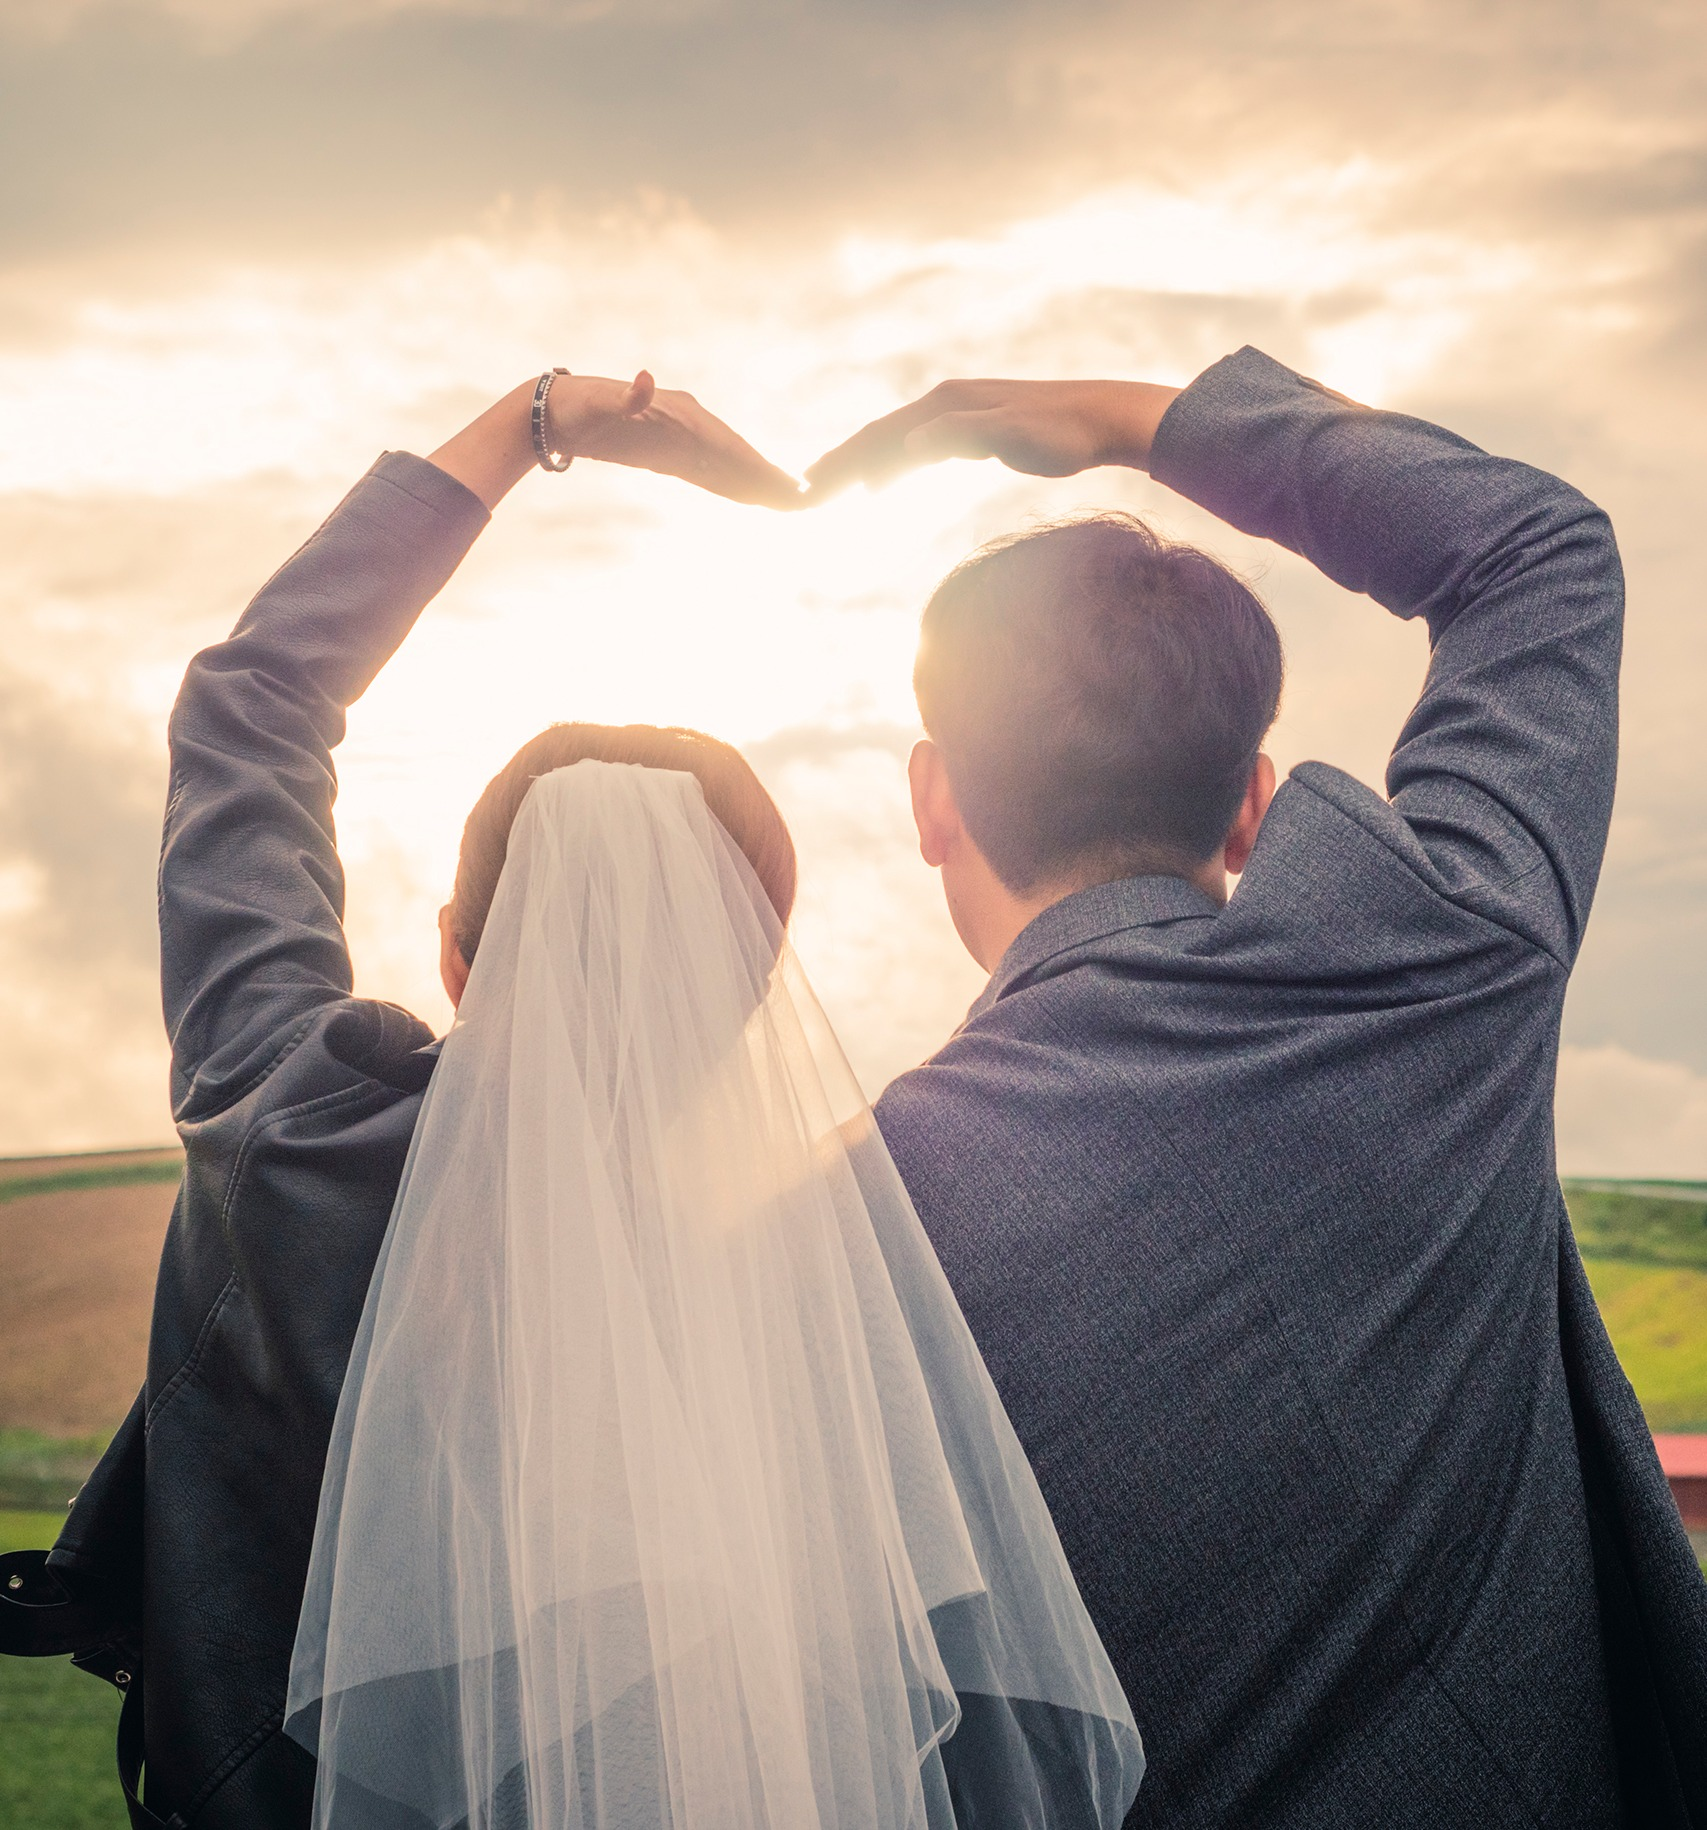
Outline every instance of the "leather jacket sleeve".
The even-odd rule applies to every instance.
[[[159,878],[164,1012],[171,1042],[173,1111],[180,1124],[207,1119],[251,1091],[316,1011],[351,990],[351,968],[343,930],[344,887],[333,822],[336,779],[331,753],[344,734],[346,708],[363,693],[487,523],[487,510],[463,485],[421,458],[389,452],[376,463],[308,542],[262,587],[227,640],[198,654],[190,665],[170,722],[170,783]]]

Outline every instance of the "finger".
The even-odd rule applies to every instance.
[[[830,495],[856,481],[880,482],[900,466],[903,443],[908,433],[940,411],[940,389],[870,423],[807,467],[805,474],[816,496]]]
[[[803,491],[798,480],[769,461],[733,428],[693,401],[687,405],[693,433],[701,448],[703,469],[697,463],[690,479],[716,492],[747,503],[782,508],[799,506]]]
[[[815,494],[824,496],[835,493],[861,480],[870,483],[883,480],[894,468],[906,430],[879,422],[864,429],[808,466],[805,475]]]
[[[826,496],[856,481],[861,472],[861,456],[863,447],[869,443],[869,427],[822,455],[805,469],[804,477],[815,493]]]
[[[957,379],[939,383],[924,395],[867,425],[805,469],[814,498],[821,499],[856,481],[879,485],[909,466],[904,443],[915,429],[955,412],[972,411],[997,405],[1013,384],[996,380]]]
[[[953,458],[982,459],[996,455],[1000,435],[1005,427],[1005,417],[999,409],[944,414],[912,430],[904,440],[903,450],[906,466],[911,467]]]
[[[649,371],[642,369],[637,374],[625,393],[618,410],[625,417],[636,417],[645,412],[652,402],[656,391],[654,378]]]
[[[728,476],[707,480],[706,486],[730,499],[750,505],[792,510],[802,506],[806,500],[798,480],[753,452],[751,460]]]

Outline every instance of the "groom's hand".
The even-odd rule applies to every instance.
[[[813,500],[820,499],[858,480],[875,486],[908,469],[950,457],[997,458],[1014,471],[1056,478],[1108,463],[1146,469],[1155,430],[1179,389],[1150,384],[1114,381],[953,380],[940,384],[915,402],[872,422],[806,470]]]
[[[800,485],[685,392],[657,389],[650,374],[643,370],[629,385],[600,377],[558,376],[547,400],[554,447],[571,454],[676,476],[732,501],[778,508],[798,507],[803,501]]]

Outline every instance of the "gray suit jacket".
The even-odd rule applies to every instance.
[[[1387,800],[1331,766],[1303,764],[1279,790],[1248,868],[1225,909],[1174,878],[1110,882],[1054,905],[1021,934],[953,1040],[879,1102],[880,1123],[1040,1479],[1088,1604],[1132,1700],[1151,1760],[1133,1824],[1469,1827],[1707,1821],[1707,1597],[1638,1410],[1585,1287],[1555,1176],[1551,1105],[1562,1000],[1596,880],[1613,797],[1622,580],[1606,518],[1567,485],[1416,420],[1359,408],[1248,349],[1210,369],[1174,403],[1154,445],[1154,475],[1244,530],[1276,540],[1399,615],[1426,617],[1434,646],[1426,686],[1390,760]]]

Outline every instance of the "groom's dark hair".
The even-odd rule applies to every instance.
[[[1043,885],[1185,871],[1213,857],[1229,831],[1279,701],[1283,660],[1276,626],[1250,587],[1207,553],[1164,539],[1134,515],[1103,513],[1004,538],[971,555],[937,588],[924,613],[914,684],[923,722],[941,752],[967,830],[1007,888],[1019,894]]]

